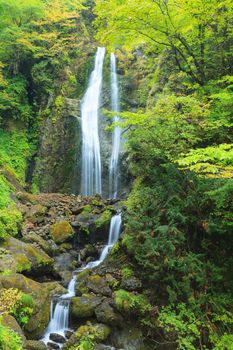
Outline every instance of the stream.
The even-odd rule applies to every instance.
[[[56,349],[61,349],[64,344],[68,340],[69,336],[73,330],[70,327],[69,320],[71,300],[75,295],[75,287],[78,274],[85,269],[91,269],[96,267],[100,265],[105,259],[109,253],[113,246],[119,238],[121,230],[122,219],[121,218],[121,214],[118,214],[112,217],[110,225],[108,242],[103,249],[98,260],[89,263],[85,266],[75,271],[69,284],[67,290],[69,291],[57,298],[53,298],[51,301],[50,316],[50,321],[42,340],[49,348]]]

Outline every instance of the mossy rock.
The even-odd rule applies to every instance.
[[[54,253],[54,248],[52,247],[51,246],[48,241],[45,240],[40,236],[34,232],[32,230],[25,235],[23,236],[22,241],[26,243],[34,243],[36,244],[49,255]]]
[[[84,325],[81,325],[78,329],[71,337],[68,341],[63,348],[65,350],[71,349],[74,345],[77,346],[81,344],[82,340],[90,338],[95,344],[106,340],[109,336],[111,332],[111,330],[107,325],[99,323],[93,324],[90,323],[90,322],[86,322],[88,323]]]
[[[61,244],[62,243],[69,241],[73,238],[74,234],[74,232],[72,226],[66,221],[61,221],[50,226],[50,232],[51,236],[55,243]]]
[[[43,342],[34,340],[28,340],[25,342],[25,346],[24,349],[27,350],[47,350],[47,348],[45,344]]]
[[[121,325],[123,321],[122,316],[116,313],[115,313],[114,309],[110,306],[110,304],[106,302],[102,302],[95,310],[95,314],[98,321],[113,326]]]
[[[20,326],[17,322],[14,317],[8,314],[4,314],[2,317],[1,322],[3,325],[9,328],[19,335],[22,340],[23,344],[26,340],[26,338]]]
[[[92,317],[97,306],[101,303],[102,299],[102,298],[87,294],[87,295],[80,297],[76,297],[72,299],[71,309],[71,313],[74,318],[79,318],[77,319],[83,318],[87,318]]]
[[[36,275],[40,273],[44,273],[47,274],[53,272],[53,266],[54,260],[50,257],[41,249],[36,247],[31,244],[25,243],[19,240],[12,237],[10,237],[1,245],[4,250],[3,254],[0,254],[0,271],[4,271],[6,267],[6,261],[12,272],[17,273],[15,272],[23,273],[31,275]]]
[[[35,204],[37,205],[33,205],[26,214],[26,218],[31,222],[34,223],[40,223],[44,220],[47,209],[46,207],[40,204]]]
[[[87,280],[87,287],[88,289],[96,294],[100,294],[106,296],[111,296],[112,292],[110,287],[108,285],[105,278],[98,275],[91,275],[93,276],[89,276]]]
[[[33,314],[30,318],[28,323],[24,327],[24,331],[26,336],[30,339],[38,339],[43,333],[49,321],[50,315],[50,291],[46,284],[39,283],[20,274],[13,274],[9,276],[0,276],[0,289],[3,288],[7,289],[11,288],[15,288],[25,293],[32,295],[34,302]]]

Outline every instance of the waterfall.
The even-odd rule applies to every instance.
[[[105,54],[105,48],[99,47],[95,57],[95,66],[90,78],[89,85],[81,104],[82,132],[82,186],[81,191],[82,195],[93,195],[97,193],[101,194],[102,190],[101,177],[101,160],[100,153],[99,130],[99,110],[100,106],[103,72],[103,65]]]
[[[112,152],[110,161],[109,176],[109,198],[116,198],[118,193],[119,161],[120,148],[121,138],[121,128],[115,125],[112,137]],[[114,122],[119,122],[119,118],[118,114],[120,110],[119,101],[119,90],[117,73],[116,58],[115,54],[111,52],[111,105],[112,111],[116,113],[114,117]]]
[[[75,288],[76,278],[77,277],[73,276],[68,286],[68,293],[65,294],[58,298],[58,299],[55,303],[52,299],[50,313],[50,321],[48,326],[45,332],[44,336],[42,340],[46,345],[48,342],[53,343],[50,338],[51,333],[59,334],[65,338],[65,333],[69,328],[69,314],[70,308],[71,298],[75,296]]]
[[[112,217],[110,225],[109,236],[107,245],[104,247],[101,253],[99,260],[91,262],[87,264],[86,268],[92,268],[96,267],[102,263],[105,259],[109,253],[114,244],[116,243],[119,237],[122,223],[121,214],[119,214]]]

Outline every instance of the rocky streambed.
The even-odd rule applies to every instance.
[[[66,332],[65,337],[55,333],[50,335],[51,342],[46,346],[40,340],[43,336],[50,319],[50,306],[51,300],[67,293],[66,287],[71,279],[73,271],[87,265],[92,261],[96,261],[107,242],[111,218],[116,212],[117,205],[116,201],[104,200],[99,196],[91,197],[70,196],[61,194],[46,194],[34,195],[26,193],[18,193],[18,208],[22,213],[24,220],[17,236],[8,238],[0,247],[0,304],[2,291],[9,290],[18,290],[31,295],[34,301],[33,312],[28,321],[23,327],[19,326],[15,317],[2,306],[3,316],[3,323],[16,331],[23,340],[24,348],[28,350],[39,349],[56,349],[57,343],[64,344],[63,349],[67,350],[86,341],[99,350],[110,349],[140,350],[147,349],[144,344],[140,326],[120,304],[119,300],[121,292],[139,294],[142,290],[142,283],[140,278],[127,270],[127,254],[123,251],[119,252],[118,244],[114,246],[111,253],[103,263],[91,269],[85,269],[77,275],[73,298],[70,303],[70,324],[71,330]]]

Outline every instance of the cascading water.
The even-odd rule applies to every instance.
[[[119,163],[119,159],[121,140],[121,129],[119,126],[115,126],[112,138],[112,152],[110,161],[109,176],[109,198],[117,198],[118,191]],[[119,87],[118,83],[117,70],[116,57],[114,53],[111,53],[111,97],[112,111],[116,113],[114,117],[114,122],[119,122],[119,118],[118,114],[120,110],[119,97]]]
[[[93,268],[99,265],[104,261],[111,249],[118,239],[120,234],[122,220],[121,218],[121,214],[119,214],[114,216],[113,216],[111,220],[110,227],[108,242],[106,246],[103,249],[100,256],[99,260],[91,262],[87,264],[86,268]]]
[[[66,334],[65,333],[69,328],[69,313],[71,298],[75,296],[75,286],[76,280],[75,276],[73,276],[69,284],[68,289],[68,293],[62,295],[55,303],[52,299],[51,305],[50,316],[50,322],[45,332],[44,336],[42,340],[45,344],[52,343],[54,342],[50,340],[50,335],[54,333],[60,335],[65,338]]]
[[[66,331],[69,330],[69,314],[71,299],[75,296],[75,292],[76,276],[73,276],[69,284],[68,289],[68,293],[60,296],[56,302],[52,301],[51,304],[51,311],[50,322],[45,332],[44,336],[42,340],[45,344],[52,343],[51,338],[51,334],[56,334],[60,335],[65,338],[66,336]],[[79,269],[80,272],[88,268],[90,269],[99,266],[104,260],[107,256],[111,249],[118,239],[120,234],[122,221],[120,213],[112,217],[110,225],[109,236],[107,245],[102,250],[99,260],[88,263],[84,268]],[[59,344],[61,348],[63,344]]]
[[[95,61],[95,66],[90,78],[89,85],[82,102],[81,108],[82,126],[82,184],[81,193],[86,196],[97,194],[95,193],[101,194],[102,190],[101,175],[101,160],[100,153],[99,130],[99,113],[103,75],[103,65],[105,54],[105,48],[99,47],[96,54]]]

